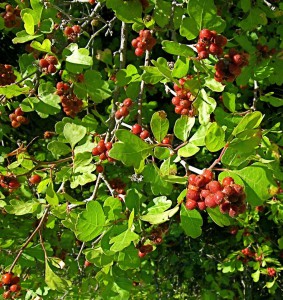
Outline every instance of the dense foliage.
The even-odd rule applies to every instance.
[[[283,80],[283,4],[278,1],[244,0],[239,1],[201,0],[18,0],[0,3],[0,35],[1,45],[0,68],[0,229],[0,263],[2,275],[0,286],[4,299],[281,299],[283,282],[283,192],[282,188],[283,114],[282,84]]]

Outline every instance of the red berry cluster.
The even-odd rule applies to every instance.
[[[128,98],[126,98],[123,102],[120,108],[116,111],[115,115],[116,119],[122,119],[120,118],[128,116],[129,112],[129,107],[130,109],[133,104],[133,103],[132,99]]]
[[[29,119],[23,116],[24,114],[24,112],[19,107],[15,109],[14,113],[11,113],[9,116],[10,121],[11,119],[11,125],[13,128],[17,128],[21,126],[23,124],[25,125],[29,123]]]
[[[229,177],[224,178],[221,185],[220,181],[213,180],[213,173],[209,170],[205,170],[202,175],[197,175],[193,174],[189,175],[188,182],[189,182],[188,189],[186,197],[186,208],[190,210],[194,209],[198,207],[201,211],[207,208],[205,207],[214,208],[218,206],[222,214],[230,213],[229,214],[230,217],[235,217],[246,210],[245,198],[245,194],[241,185],[235,184],[233,178]]]
[[[109,179],[109,183],[111,187],[111,188],[115,190],[117,194],[120,194],[125,195],[126,193],[125,189],[126,187],[126,183],[125,183],[119,178],[114,178],[110,180]]]
[[[21,290],[21,287],[19,283],[20,282],[20,278],[16,276],[13,275],[13,273],[6,273],[2,275],[2,279],[0,284],[0,288],[4,288],[3,299],[11,299],[14,293],[17,293],[15,296],[17,297],[19,294],[18,292]]]
[[[138,56],[142,56],[146,50],[150,51],[156,43],[156,39],[152,37],[150,30],[141,30],[139,33],[139,37],[136,37],[138,38],[132,40],[132,46],[137,49],[135,49],[135,55]]]
[[[143,245],[139,247],[138,255],[141,259],[142,258],[145,256],[149,253],[153,251],[153,246],[149,244],[147,245]]]
[[[276,275],[276,270],[273,268],[267,268],[267,274],[271,277],[275,277]]]
[[[105,143],[104,139],[100,140],[95,148],[93,148],[92,153],[93,156],[99,156],[100,160],[108,160],[109,162],[113,162],[114,160],[110,157],[109,156],[109,152],[112,147],[112,142],[109,142]]]
[[[81,27],[79,25],[75,25],[71,27],[69,26],[65,27],[64,31],[64,35],[67,36],[68,40],[72,42],[74,42],[78,37],[81,32]]]
[[[62,82],[58,82],[56,86],[57,91],[56,92],[60,97],[62,106],[64,111],[68,116],[75,117],[81,110],[83,105],[83,101],[80,99],[73,93],[69,84]]]
[[[262,57],[266,58],[275,54],[276,53],[276,49],[275,48],[269,49],[270,48],[266,45],[264,45],[258,44],[256,47],[259,53]]]
[[[20,13],[21,11],[18,7],[14,8],[9,4],[7,4],[5,8],[6,11],[0,14],[4,20],[4,23],[7,28],[19,27],[21,26],[21,22]]]
[[[224,56],[224,58],[218,61],[215,66],[216,72],[214,76],[214,79],[219,82],[225,81],[232,82],[234,81],[236,77],[240,75],[243,67],[247,65],[248,65],[248,55],[245,53],[241,53],[236,50],[237,49],[231,48],[228,54]]]
[[[150,136],[150,134],[147,130],[143,130],[141,125],[137,124],[136,124],[132,126],[131,132],[136,135],[139,135],[140,138],[144,140]]]
[[[163,233],[161,226],[156,228],[151,231],[151,234],[149,238],[152,242],[153,243],[157,245],[162,243],[163,239],[162,237]]]
[[[54,66],[58,64],[58,61],[56,57],[51,55],[46,55],[45,57],[39,60],[39,65],[42,70],[43,71],[47,74],[52,74],[56,72],[57,70],[56,66]]]
[[[217,32],[206,29],[203,29],[200,31],[198,43],[197,42],[196,47],[198,54],[198,58],[201,59],[205,59],[209,57],[209,54],[220,56],[222,55],[223,51],[222,47],[224,47],[227,43],[227,38],[221,34],[217,34]]]
[[[4,64],[0,64],[0,86],[9,85],[15,82],[16,78],[16,76],[15,76],[11,65]]]
[[[187,77],[179,79],[179,86],[178,84],[174,84],[174,89],[176,93],[176,96],[172,98],[172,103],[175,107],[175,113],[177,114],[184,115],[193,116],[195,115],[195,111],[192,105],[193,102],[195,98],[191,93],[189,89],[184,86],[187,80],[193,79],[191,75],[187,76]]]
[[[11,191],[16,189],[20,187],[21,184],[20,184],[15,176],[8,176],[0,175],[0,184],[2,188],[11,190]]]

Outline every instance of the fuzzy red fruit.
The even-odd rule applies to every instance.
[[[13,128],[17,128],[22,124],[20,123],[15,120],[14,119],[11,123],[11,125]]]
[[[206,29],[202,29],[199,34],[199,38],[203,40],[210,40],[213,36],[213,34],[210,30]]]
[[[138,42],[139,44],[139,40],[137,39],[133,39],[131,43],[134,48],[137,48]]]
[[[12,114],[9,114],[9,118],[11,121],[15,121],[17,117],[18,116],[14,113],[10,113]]]
[[[21,288],[20,285],[14,284],[10,286],[10,291],[12,292],[16,292],[20,291]]]
[[[225,201],[225,202],[220,204],[219,207],[221,213],[225,214],[229,212],[230,206],[231,206],[229,201]]]
[[[11,284],[12,278],[13,278],[13,274],[11,273],[5,273],[2,277],[2,282],[4,285],[8,285]]]
[[[198,53],[198,58],[201,59],[207,59],[209,56],[209,52],[207,51],[202,51]]]
[[[74,33],[74,31],[72,27],[68,26],[66,28],[65,26],[64,33],[67,37],[68,36]]]
[[[106,149],[108,150],[112,149],[112,142],[107,142],[105,145]]]
[[[219,204],[223,201],[224,197],[224,195],[221,191],[217,191],[214,195],[215,197],[215,201],[218,205]]]
[[[209,52],[214,55],[216,55],[220,54],[222,50],[221,47],[214,43],[210,44],[209,48]]]
[[[186,108],[182,108],[181,113],[181,115],[189,115],[189,109]]]
[[[180,106],[176,106],[175,109],[175,113],[177,114],[181,114],[181,111],[184,109]]]
[[[107,157],[106,153],[101,153],[99,156],[100,160],[106,160],[107,158]]]
[[[188,198],[186,199],[190,199],[195,201],[199,200],[200,194],[198,191],[190,189],[188,189],[186,197]]]
[[[140,48],[136,48],[135,51],[135,55],[138,56],[142,56],[144,54],[144,50]]]
[[[106,148],[104,144],[98,144],[97,147],[96,147],[99,153],[100,154],[106,151]]]
[[[197,202],[197,203],[199,210],[205,210],[206,209],[206,205],[204,201],[199,201],[201,202]]]
[[[243,58],[241,54],[235,54],[233,57],[233,62],[237,65],[242,65],[243,63]]]
[[[193,174],[190,174],[188,178],[188,181],[190,185],[195,185],[195,182],[197,175]]]
[[[142,126],[138,124],[136,124],[132,126],[131,132],[136,135],[139,135],[142,131]]]
[[[206,181],[205,177],[202,175],[197,175],[195,179],[195,184],[197,187],[201,187],[205,185]]]
[[[273,268],[267,268],[267,274],[271,277],[275,277],[276,275],[276,270]]]
[[[129,112],[128,107],[124,106],[122,106],[119,110],[122,116],[125,117],[129,114]]]
[[[231,218],[235,218],[238,214],[238,211],[231,207],[229,211],[229,215]]]
[[[232,196],[234,193],[234,191],[232,187],[230,186],[224,186],[223,190],[222,191],[225,195],[230,196]]]
[[[121,119],[123,117],[120,111],[121,110],[119,110],[115,112],[115,115],[116,119]]]
[[[201,199],[205,199],[210,193],[210,191],[205,189],[202,189],[200,193],[200,195]]]
[[[215,208],[217,205],[215,198],[216,197],[212,194],[209,194],[205,199],[205,203],[207,207],[211,208]]]
[[[231,186],[234,191],[235,194],[239,195],[243,194],[243,187],[241,185],[237,184],[232,184]]]
[[[11,282],[12,286],[14,284],[18,284],[20,282],[20,278],[17,276],[16,276],[12,278]]]
[[[20,187],[20,183],[16,180],[18,179],[11,179],[8,185],[10,189],[16,189]]]
[[[179,85],[178,86],[175,82],[173,86],[174,91],[176,91],[176,92],[181,90],[181,86],[180,88]]]
[[[16,108],[14,113],[15,113],[16,116],[23,116],[24,113],[20,107]]]
[[[218,181],[214,180],[215,181],[212,181],[207,184],[207,188],[209,189],[211,193],[216,193],[217,191],[221,191],[222,187],[220,183]]]
[[[189,200],[187,200],[185,205],[188,210],[192,210],[196,208],[197,208],[198,204],[195,200],[187,199]]]
[[[233,64],[230,63],[229,66],[229,72],[234,75],[237,76],[239,76],[241,73],[241,67],[237,66],[239,65]]]
[[[196,48],[198,52],[205,51],[206,51],[206,45],[203,43],[199,42],[196,44]]]
[[[55,73],[57,71],[56,67],[52,64],[50,64],[47,69],[48,71],[48,73]]]
[[[224,186],[228,186],[232,184],[234,184],[234,179],[231,177],[225,177],[222,181],[222,185]]]
[[[141,252],[139,249],[138,255],[141,259],[142,258],[145,256],[146,256],[147,252]]]
[[[181,100],[179,105],[184,108],[189,108],[190,106],[190,102],[187,100]]]
[[[7,291],[3,293],[3,299],[10,299],[11,297],[11,291]]]
[[[128,98],[127,98],[123,101],[123,105],[127,107],[131,107],[133,103],[132,99]]]
[[[170,139],[167,137],[162,140],[162,144],[170,144]]]
[[[202,174],[205,178],[207,182],[206,183],[210,182],[213,178],[213,172],[211,170],[207,169],[205,170],[204,170]]]
[[[178,97],[173,97],[172,100],[172,104],[176,106],[178,106],[180,103],[181,99]]]
[[[85,259],[84,266],[86,268],[92,265],[92,263],[86,260]]]
[[[74,33],[79,34],[81,31],[81,27],[78,25],[74,25],[72,28]]]
[[[224,47],[227,43],[227,38],[225,36],[221,35],[217,35],[215,38],[215,44],[216,44],[221,47]]]
[[[47,68],[49,65],[48,61],[45,59],[40,59],[39,62],[39,66],[42,68]]]
[[[36,174],[32,175],[29,179],[30,184],[31,184],[35,185],[40,183],[41,181],[41,176],[37,175],[39,174]]]
[[[140,134],[140,138],[144,140],[145,139],[149,137],[150,135],[148,131],[147,130],[143,130]]]
[[[45,58],[48,62],[49,64],[56,65],[58,62],[57,58],[55,56],[49,55],[50,56],[46,56]]]
[[[96,170],[98,173],[102,173],[104,170],[104,169],[102,165],[98,165],[96,166]]]
[[[88,2],[92,5],[94,5],[96,2],[96,0],[89,0]]]
[[[92,154],[92,155],[96,156],[100,154],[99,150],[98,150],[96,146],[94,149],[93,147]]]

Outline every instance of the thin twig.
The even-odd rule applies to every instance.
[[[251,109],[255,111],[256,110],[256,106],[258,99],[258,94],[259,88],[258,83],[255,79],[254,81],[254,89],[253,93],[254,95],[253,99],[253,103],[251,107]]]
[[[223,148],[219,156],[211,165],[208,169],[213,169],[215,165],[216,166],[219,162],[220,163],[221,160],[224,154],[228,148],[228,145],[230,144],[226,144]]]

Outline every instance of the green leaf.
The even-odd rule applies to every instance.
[[[82,126],[70,123],[65,124],[63,132],[63,133],[66,139],[71,145],[72,149],[80,140],[82,140],[86,134],[86,128]]]
[[[134,217],[135,216],[134,213],[134,209],[133,209],[129,217],[128,222],[128,230],[132,230],[131,229],[133,225]]]
[[[222,92],[224,90],[225,86],[221,84],[222,83],[216,81],[214,78],[208,77],[205,80],[205,86],[206,86],[213,91],[218,92]]]
[[[93,171],[94,167],[92,167],[89,172],[85,172],[85,173],[82,174],[78,173],[74,175],[70,178],[70,185],[72,189],[73,189],[79,186],[80,185],[84,185],[88,183],[94,182],[96,179],[96,175],[91,173],[90,172]]]
[[[180,34],[188,39],[188,40],[192,40],[196,38],[199,34],[200,29],[199,31],[198,25],[195,20],[195,19],[187,17],[186,17],[182,19],[182,21],[180,29]]]
[[[22,19],[24,23],[24,27],[26,31],[29,35],[33,35],[34,33],[34,24],[35,26],[34,20],[32,15],[28,13],[24,13],[26,14],[23,14]]]
[[[105,216],[102,208],[100,204],[96,201],[91,201],[87,203],[85,211],[79,214],[76,225],[76,235],[78,239],[84,242],[90,241],[97,237],[97,236],[103,232],[105,224]]]
[[[137,69],[134,65],[130,64],[129,64],[126,69],[122,69],[117,72],[116,77],[117,82],[116,80],[117,85],[122,86],[128,85],[131,82],[140,81],[140,76]],[[146,67],[144,68],[148,68],[150,67]]]
[[[194,117],[182,116],[180,118],[176,120],[174,127],[174,133],[176,137],[184,142],[187,141],[187,140],[192,129],[195,123],[195,119]]]
[[[104,207],[104,211],[107,216],[107,220],[116,220],[120,218],[121,216],[122,205],[120,200],[117,198],[112,197],[108,197],[104,202],[103,207]]]
[[[46,259],[45,262],[45,281],[48,286],[51,290],[56,290],[61,292],[65,292],[67,287],[69,287],[71,286],[71,282],[70,281],[58,276],[57,274],[53,272],[48,263]]]
[[[128,23],[132,23],[137,19],[142,17],[142,6],[139,0],[124,1],[122,0],[107,0],[106,3],[107,7],[112,9],[116,12],[117,18],[124,22]]]
[[[53,206],[57,206],[59,204],[59,200],[58,196],[54,190],[54,187],[52,182],[50,182],[47,187],[46,192],[46,199],[49,204]]]
[[[69,147],[65,144],[61,142],[57,141],[51,141],[47,146],[47,148],[55,157],[65,155],[71,152],[71,148]]]
[[[42,43],[42,45],[40,42],[36,41],[32,41],[32,42],[30,46],[35,49],[39,51],[50,53],[52,53],[51,48],[51,41],[49,39],[45,39]]]
[[[263,118],[263,116],[261,112],[257,111],[255,111],[244,116],[239,123],[234,129],[232,133],[232,135],[237,136],[237,135],[245,130],[250,129],[257,128],[260,124]]]
[[[27,94],[29,91],[30,90],[29,87],[20,87],[14,84],[9,85],[5,86],[0,86],[0,93],[1,95],[5,95],[8,99],[10,99],[17,96],[24,94]]]
[[[230,220],[228,216],[220,212],[219,207],[217,207],[213,209],[211,208],[207,208],[206,210],[211,218],[217,225],[221,227],[228,226],[230,225]]]
[[[204,89],[201,89],[199,95],[194,103],[194,105],[198,110],[199,116],[199,120],[200,124],[204,124],[202,125],[209,123],[210,119],[210,115],[215,109],[217,104],[215,100],[207,95]]]
[[[79,173],[89,172],[93,171],[95,168],[94,164],[91,164],[92,160],[92,154],[89,152],[83,152],[81,153],[77,153],[75,156],[74,160],[74,164],[73,168],[74,172],[81,172]]]
[[[171,11],[171,8],[172,4],[163,0],[156,0],[156,3],[154,7],[154,19],[155,21],[161,28],[165,26],[169,23]]]
[[[153,199],[154,205],[149,208],[148,209],[148,213],[151,214],[158,214],[163,212],[171,207],[172,203],[172,201],[171,200],[167,200],[167,197],[165,196],[161,196]]]
[[[135,241],[139,239],[139,235],[133,232],[128,229],[117,236],[114,237],[110,239],[110,244],[113,244],[110,249],[112,251],[119,252],[117,251],[122,251],[122,250],[130,245],[132,241]]]
[[[257,163],[250,166],[244,168],[240,170],[234,171],[234,173],[241,177],[245,185],[245,190],[247,197],[247,202],[254,206],[259,205],[263,205],[264,201],[270,198],[277,193],[278,189],[276,182],[273,177],[273,171],[267,168],[265,165]]]
[[[161,143],[163,139],[167,134],[169,127],[169,122],[166,115],[165,111],[157,111],[159,112],[155,112],[152,116],[150,124],[152,132],[154,136],[159,143]]]
[[[125,198],[125,202],[126,206],[129,210],[133,210],[133,209],[137,212],[141,211],[140,210],[140,207],[143,202],[145,199],[145,197],[136,189],[128,189]]]
[[[76,44],[75,47],[72,43],[70,46],[69,44],[69,49],[72,49],[72,54],[67,56],[66,59],[66,67],[72,71],[74,67],[75,72],[79,72],[78,65],[82,68],[84,69],[89,67],[93,65],[93,60],[91,56],[89,56],[89,52],[87,49],[83,48],[80,48],[80,50]],[[77,66],[72,66],[75,65]]]
[[[53,30],[54,26],[54,22],[52,18],[47,18],[49,19],[42,20],[40,23],[39,30],[44,33],[51,33]]]
[[[188,57],[195,56],[195,54],[192,48],[191,48],[186,45],[171,41],[164,40],[163,42],[162,40],[162,46],[163,50],[170,54]]]
[[[281,98],[276,97],[272,96],[273,92],[260,96],[259,100],[260,99],[262,101],[269,103],[273,106],[275,107],[279,107],[283,106],[283,99]]]
[[[231,93],[225,92],[222,94],[223,100],[223,102],[226,108],[230,110],[228,111],[235,112],[236,108],[236,95]]]
[[[22,31],[17,32],[16,37],[11,41],[15,44],[20,43],[25,43],[29,41],[33,40],[42,36],[42,34],[32,35],[30,35],[24,30]]]
[[[168,66],[167,60],[165,58],[161,57],[160,57],[156,60],[158,61],[152,60],[151,59],[152,64],[156,67],[158,68],[158,69],[169,81],[174,82],[174,78],[172,76],[170,68]]]
[[[187,235],[193,238],[196,238],[200,236],[202,232],[201,226],[203,225],[203,221],[201,216],[199,212],[196,209],[192,210],[187,210],[184,205],[183,203],[181,206],[181,211],[180,215],[181,219],[181,225]]]
[[[5,211],[6,211],[10,214],[19,215],[23,215],[35,212],[40,204],[38,201],[31,200],[27,201],[26,202],[21,200],[15,199],[9,201],[10,204],[5,206]]]
[[[145,142],[137,136],[127,130],[117,130],[116,136],[119,141],[115,143],[109,153],[110,157],[114,158],[114,159],[122,161],[126,166],[133,166],[137,169],[139,168],[146,157],[150,155],[154,146],[149,144]]]
[[[164,147],[155,147],[154,150],[154,156],[159,159],[162,160],[166,159],[170,157],[170,150],[168,148]]]
[[[251,6],[251,0],[241,0],[240,2],[241,8],[242,8],[244,12],[248,12],[250,10]]]
[[[192,143],[189,143],[179,149],[178,151],[178,155],[182,157],[189,157],[195,155],[200,149],[200,148]]]
[[[146,81],[145,82],[145,83],[154,85],[155,84],[159,83],[160,81],[164,79],[164,75],[159,71],[157,67],[149,66],[145,66],[147,67],[141,67],[144,71],[144,73],[142,75],[142,80]]]
[[[174,68],[172,72],[172,76],[177,78],[181,78],[186,76],[188,74],[189,70],[190,63],[190,59],[186,57],[182,57],[182,56],[178,58],[174,65]]]
[[[205,144],[207,148],[210,152],[214,152],[218,151],[224,147],[225,145],[225,133],[223,129],[215,122],[213,123],[212,123],[210,127],[209,127],[205,137]]]
[[[262,10],[256,6],[251,9],[249,14],[247,18],[243,19],[238,25],[240,27],[245,31],[251,31],[258,27],[260,25],[266,25],[268,21],[266,15],[263,10]]]
[[[179,205],[176,205],[175,207],[171,209],[161,213],[156,214],[152,214],[150,213],[146,215],[141,216],[140,219],[143,221],[148,222],[151,224],[158,225],[156,224],[161,224],[167,221],[178,212],[179,208]]]
[[[137,254],[137,250],[132,244],[122,251],[119,252],[118,257],[118,262],[119,268],[121,268],[123,270],[134,269],[139,267],[140,265],[140,260]]]
[[[260,277],[260,270],[256,270],[255,272],[251,274],[251,278],[252,277],[254,282],[258,282]]]
[[[197,130],[194,135],[190,138],[189,142],[197,146],[204,146],[205,144],[205,136],[208,129],[211,124],[212,123],[209,123],[205,125],[201,125]]]

